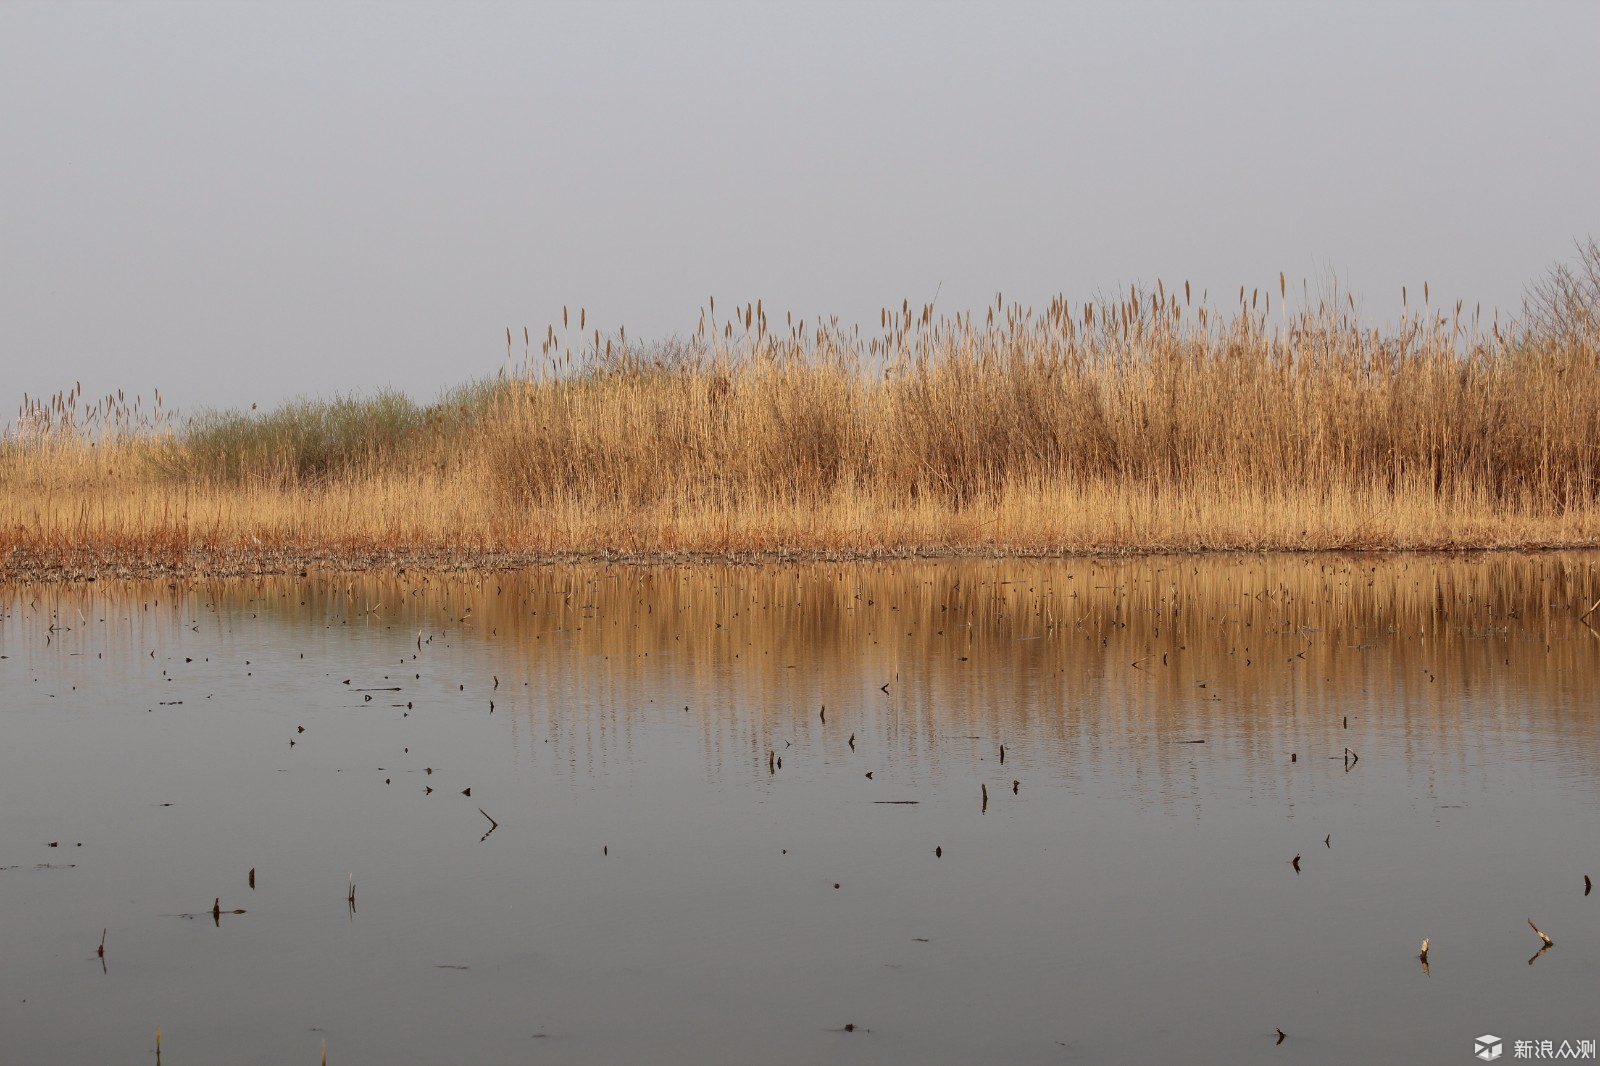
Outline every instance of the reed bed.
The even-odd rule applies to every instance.
[[[76,391],[25,405],[0,448],[0,566],[14,571],[55,566],[221,568],[325,558],[340,563],[581,554],[784,553],[847,555],[971,552],[1044,553],[1168,550],[1431,549],[1592,545],[1600,541],[1600,338],[1594,329],[1506,327],[1424,301],[1384,330],[1363,326],[1346,296],[1287,310],[1283,276],[1273,292],[1241,292],[1228,315],[1165,285],[1077,307],[1059,298],[1038,312],[999,298],[985,310],[943,317],[931,306],[884,309],[875,335],[828,320],[771,324],[760,303],[722,311],[711,301],[690,338],[647,344],[590,329],[581,310],[537,336],[509,334],[506,371],[423,406],[397,394],[294,402],[271,412],[207,412],[182,420],[113,396],[89,406]]]

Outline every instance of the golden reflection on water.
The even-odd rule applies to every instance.
[[[838,1050],[803,1042],[853,1019],[901,1061],[1057,1061],[1069,1039],[1091,1060],[1167,1061],[1202,1045],[1254,1062],[1279,1024],[1312,1052],[1417,1061],[1481,1024],[1480,1003],[1520,1016],[1585,1017],[1586,915],[1600,739],[1592,711],[1600,638],[1580,617],[1600,594],[1600,553],[1475,556],[1242,556],[727,566],[563,566],[491,574],[319,574],[226,581],[17,586],[0,591],[0,683],[10,840],[0,871],[24,921],[7,923],[7,957],[56,991],[27,1000],[21,1045],[55,1048],[101,980],[83,915],[124,946],[153,934],[187,964],[174,989],[137,978],[98,1004],[117,1035],[175,994],[209,1017],[247,1000],[301,1033],[335,1003],[349,1040],[417,1040],[393,1027],[397,1010],[437,1036],[437,1060],[470,1045],[484,1062],[525,1059],[527,1003],[547,1003],[577,1059],[703,1061],[731,1015],[753,1018],[740,1046],[794,1045],[789,1061],[821,1061]],[[250,943],[163,929],[260,865],[263,905],[220,931]],[[31,881],[26,850],[81,837],[79,873]],[[1528,978],[1529,915],[1559,941]],[[341,899],[350,869],[377,916],[348,917]],[[464,983],[460,999],[440,998],[439,964]],[[1431,978],[1417,972],[1421,938],[1432,937]],[[995,993],[972,1016],[973,987]],[[1422,979],[1452,995],[1419,997]]]
[[[178,648],[186,630],[216,612],[234,628],[250,617],[376,631],[424,667],[445,644],[483,647],[488,677],[462,676],[459,691],[533,718],[582,767],[628,756],[636,730],[662,715],[690,713],[712,772],[768,773],[767,752],[809,758],[843,755],[853,734],[859,751],[893,752],[912,775],[950,755],[998,757],[998,744],[1010,744],[1013,767],[1071,773],[1074,755],[1089,752],[1088,768],[1145,776],[1193,757],[1179,741],[1219,742],[1252,759],[1322,758],[1373,743],[1452,752],[1465,764],[1483,731],[1533,731],[1550,756],[1575,739],[1592,752],[1597,730],[1585,696],[1593,686],[1600,636],[1578,618],[1599,593],[1592,553],[1469,556],[1221,556],[1051,560],[923,560],[840,564],[651,566],[569,565],[476,576],[381,572],[223,581],[20,587],[6,622],[13,638],[42,645],[49,631],[17,623],[27,613],[47,612],[60,626],[109,617],[141,648],[161,640]]]

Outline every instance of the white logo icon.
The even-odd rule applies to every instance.
[[[1476,1038],[1474,1054],[1478,1058],[1485,1061],[1491,1061],[1499,1058],[1503,1052],[1502,1039],[1493,1035],[1485,1035]]]

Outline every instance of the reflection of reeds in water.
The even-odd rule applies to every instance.
[[[635,567],[575,565],[467,577],[385,573],[198,582],[28,586],[11,609],[36,619],[139,618],[141,645],[185,640],[185,619],[212,602],[228,626],[247,626],[251,615],[292,624],[376,625],[365,609],[374,603],[422,672],[444,648],[429,637],[469,631],[486,646],[472,706],[500,679],[501,711],[528,721],[575,765],[628,756],[630,730],[648,717],[689,707],[707,755],[718,767],[777,773],[786,743],[882,771],[886,753],[930,761],[1006,753],[1004,785],[1067,753],[1084,753],[1133,773],[1189,763],[1202,739],[1288,766],[1291,751],[1366,769],[1395,740],[1425,748],[1467,742],[1481,731],[1516,728],[1537,713],[1543,734],[1592,749],[1596,726],[1587,712],[1596,634],[1576,618],[1597,594],[1593,557],[1558,553],[1465,557],[1239,556],[1043,561],[926,561],[780,566]],[[45,625],[21,624],[9,633],[24,649],[48,636]]]
[[[1282,281],[1275,314],[1270,294],[1244,294],[1226,317],[1163,289],[1076,308],[1060,298],[1038,311],[998,301],[977,315],[935,316],[932,307],[885,309],[875,338],[828,322],[771,328],[758,305],[668,346],[549,329],[520,374],[464,389],[427,408],[388,392],[364,400],[298,401],[274,411],[207,414],[184,423],[134,410],[117,397],[87,408],[76,392],[27,406],[0,454],[0,523],[28,559],[103,552],[123,561],[186,559],[198,548],[223,554],[436,552],[467,561],[485,552],[1007,549],[1448,546],[1590,543],[1600,536],[1600,353],[1587,336],[1500,330],[1461,310],[1411,309],[1385,332],[1362,326],[1345,300],[1286,315]]]

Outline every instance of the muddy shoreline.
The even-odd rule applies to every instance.
[[[1152,556],[1323,555],[1358,556],[1479,556],[1508,553],[1537,554],[1600,549],[1597,542],[1482,546],[1408,546],[1225,548],[1148,545],[1078,549],[948,547],[876,548],[829,550],[631,552],[608,550],[580,552],[525,552],[469,549],[315,550],[276,549],[256,551],[198,549],[181,553],[142,556],[86,548],[41,554],[16,548],[0,559],[0,585],[28,583],[84,583],[102,580],[211,579],[294,574],[421,571],[430,573],[503,572],[567,565],[699,566],[710,565],[755,566],[796,563],[855,563],[899,560],[978,559],[1122,558]]]

